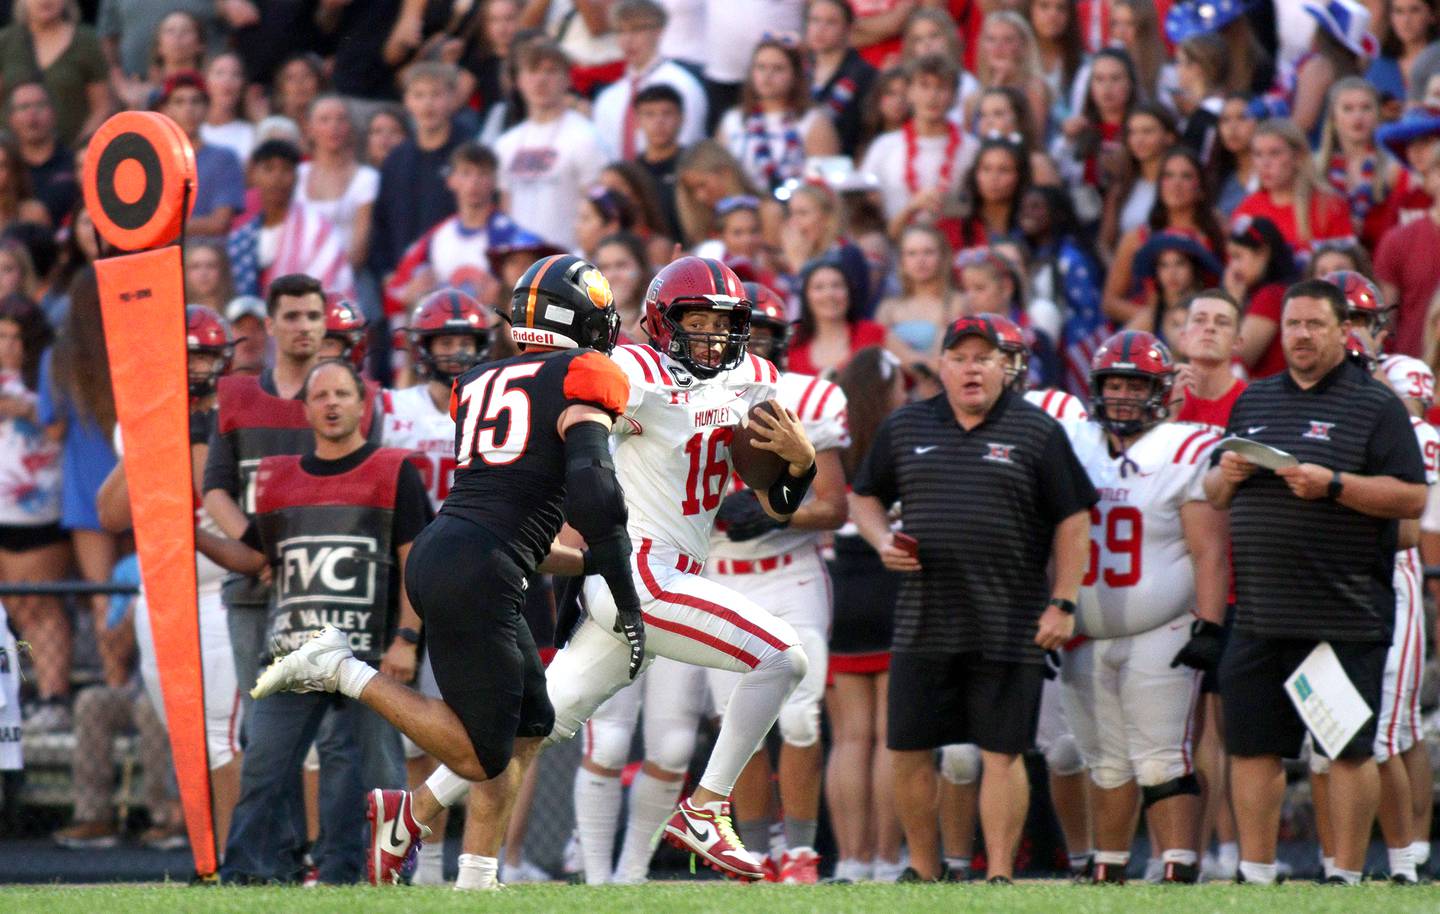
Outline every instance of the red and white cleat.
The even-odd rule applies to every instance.
[[[408,791],[377,789],[371,792],[367,800],[367,815],[371,828],[371,840],[366,864],[368,881],[373,885],[398,885],[413,872],[418,852],[424,838],[430,837],[430,828],[415,822],[411,808],[412,797]]]
[[[701,805],[694,805],[688,797],[681,801],[676,811],[665,826],[663,832],[665,839],[678,848],[698,855],[706,864],[727,877],[746,880],[760,880],[765,876],[761,861],[747,851],[733,830],[730,817],[730,804],[726,801],[715,801]]]
[[[780,881],[785,884],[797,884],[812,885],[818,882],[818,872],[819,856],[812,848],[802,847],[787,851],[782,858],[780,866]]]
[[[769,883],[781,883],[781,868],[779,864],[772,855],[767,854],[761,860],[761,864],[763,875],[763,881]]]

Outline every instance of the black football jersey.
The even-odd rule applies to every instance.
[[[450,411],[456,422],[456,466],[454,482],[440,512],[475,522],[511,545],[527,573],[542,561],[564,521],[562,508],[565,491],[565,445],[557,430],[560,414],[571,405],[588,404],[617,416],[624,412],[629,393],[628,379],[614,362],[595,350],[573,349],[520,355],[476,366],[454,381]]]

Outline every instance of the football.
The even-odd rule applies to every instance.
[[[733,469],[751,490],[763,492],[768,490],[786,470],[787,464],[785,460],[772,452],[754,446],[755,436],[752,418],[761,410],[770,412],[769,402],[756,404],[751,410],[749,418],[743,423],[735,427],[730,449]]]

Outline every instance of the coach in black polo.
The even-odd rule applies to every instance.
[[[1283,689],[1283,682],[1320,642],[1330,642],[1351,681],[1373,711],[1379,708],[1383,672],[1395,614],[1392,575],[1400,518],[1419,518],[1426,500],[1422,460],[1406,409],[1396,394],[1346,355],[1346,300],[1338,287],[1317,279],[1296,284],[1286,292],[1280,331],[1287,370],[1248,386],[1233,407],[1228,432],[1295,454],[1300,465],[1269,472],[1232,452],[1224,452],[1205,480],[1206,494],[1215,507],[1230,509],[1237,601],[1235,626],[1219,670],[1227,749],[1232,757],[1232,793],[1240,840],[1242,880],[1273,883],[1284,779],[1281,758],[1298,756],[1305,730]],[[1331,824],[1335,834],[1335,873],[1346,882],[1359,881],[1378,801],[1379,777],[1372,751],[1376,723],[1373,715],[1330,767]]]
[[[1008,388],[998,334],[987,315],[960,318],[946,330],[940,366],[942,394],[898,409],[883,424],[855,482],[852,517],[888,568],[906,573],[895,612],[889,692],[887,746],[892,752],[897,810],[906,834],[915,877],[940,878],[933,749],[953,743],[977,743],[983,754],[980,815],[992,880],[1008,881],[1027,809],[1029,790],[1021,755],[1034,745],[1046,650],[1056,649],[1072,636],[1074,604],[1089,553],[1089,509],[1098,498],[1058,422]],[[897,500],[902,504],[903,532],[918,542],[918,559],[896,543],[887,512]],[[1047,588],[1047,565],[1054,554],[1054,585]]]

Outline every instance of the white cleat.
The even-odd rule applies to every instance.
[[[340,666],[345,659],[353,657],[347,637],[338,629],[327,625],[294,651],[276,660],[258,677],[256,685],[251,691],[252,698],[261,699],[282,691],[291,691],[299,693],[322,691],[333,692],[338,688]]]

